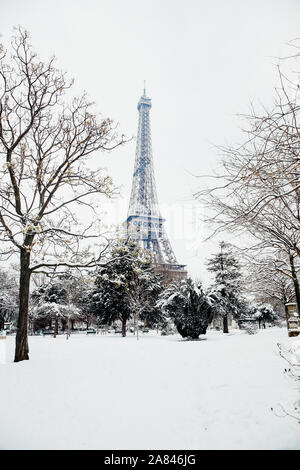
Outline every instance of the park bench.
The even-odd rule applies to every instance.
[[[41,334],[46,335],[52,335],[53,336],[54,335],[54,331],[46,330],[45,330],[41,332],[43,333]]]
[[[87,331],[86,329],[86,334],[96,334],[96,330],[94,329],[88,329]]]

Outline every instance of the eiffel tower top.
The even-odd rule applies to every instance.
[[[143,94],[138,103],[137,108],[140,112],[140,108],[143,106],[149,109],[150,110],[152,106],[151,102],[151,98],[148,98],[146,95],[146,85],[144,80],[144,89]]]
[[[150,120],[151,99],[146,96],[146,91],[144,86],[144,92],[138,103],[137,107],[139,112],[139,119],[135,161],[132,188],[128,213],[128,217],[137,215],[146,216],[161,217],[159,212],[156,188],[153,165],[153,161],[151,135]]]
[[[162,269],[176,272],[177,277],[185,277],[184,265],[178,265],[176,258],[164,228],[164,220],[161,215],[159,208],[154,174],[150,122],[150,112],[152,105],[151,100],[146,94],[146,88],[144,84],[144,91],[138,103],[137,108],[139,112],[139,118],[134,169],[131,194],[127,219],[127,231],[130,236],[141,244],[144,248],[149,250],[154,254],[156,265],[164,268]]]

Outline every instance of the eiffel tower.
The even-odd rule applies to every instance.
[[[165,219],[162,218],[159,208],[153,166],[153,160],[151,138],[150,119],[151,99],[146,96],[146,91],[144,87],[144,92],[138,103],[139,118],[135,160],[132,187],[128,213],[126,222],[128,235],[140,244],[144,249],[148,249],[154,256],[155,270],[163,275],[166,281],[185,278],[188,273],[184,270],[185,266],[178,263],[165,230],[164,225]]]

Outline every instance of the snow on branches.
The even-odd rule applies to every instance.
[[[200,334],[205,334],[209,323],[212,321],[214,313],[213,304],[210,298],[204,292],[200,284],[194,282],[189,278],[177,283],[175,282],[171,284],[163,291],[157,304],[157,307],[162,309],[173,321],[179,333],[183,338],[198,339]]]

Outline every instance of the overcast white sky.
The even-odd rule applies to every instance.
[[[167,218],[167,230],[179,262],[187,264],[191,276],[205,278],[204,260],[216,247],[217,240],[203,243],[203,239],[208,230],[197,221],[198,208],[191,195],[201,187],[201,181],[194,176],[208,173],[218,165],[219,155],[213,145],[238,142],[241,137],[240,122],[235,115],[247,111],[250,101],[271,103],[273,90],[277,80],[275,65],[277,61],[275,57],[289,54],[288,41],[300,36],[300,2],[296,0],[184,0],[48,0],[0,0],[0,30],[4,44],[9,39],[13,26],[21,25],[31,32],[31,41],[43,59],[55,54],[58,66],[75,78],[78,92],[86,90],[103,114],[120,123],[121,132],[129,136],[136,136],[138,114],[136,106],[143,89],[143,81],[147,80],[147,93],[152,99],[152,136],[157,188],[163,216]],[[135,153],[135,141],[103,158],[103,162],[117,185],[121,186],[122,198],[110,208],[109,221],[120,224],[126,217]]]

